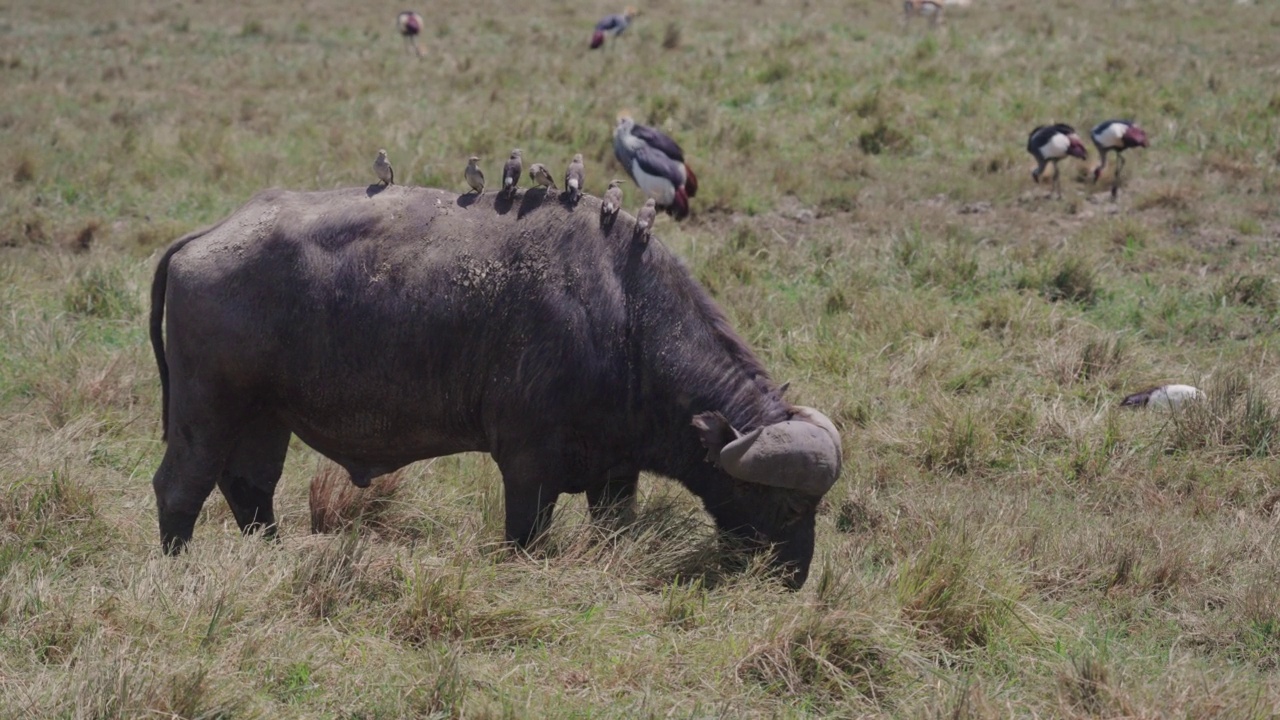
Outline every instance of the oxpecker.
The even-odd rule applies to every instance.
[[[465,170],[465,179],[478,196],[483,194],[485,183],[484,174],[478,166],[479,157],[473,156],[469,160],[468,164]]]
[[[566,189],[569,194],[571,202],[575,204],[580,200],[585,182],[585,173],[582,155],[583,154],[579,153],[574,155],[566,171],[565,180]]]
[[[657,201],[657,206],[671,214],[679,221],[689,214],[689,199],[697,193],[697,178],[685,161],[683,150],[673,139],[656,129],[637,124],[629,114],[624,112],[619,115],[613,138],[615,156],[639,188]]]
[[[1091,138],[1100,155],[1100,163],[1094,171],[1092,180],[1096,183],[1106,165],[1108,152],[1114,151],[1116,155],[1116,167],[1114,172],[1111,193],[1113,199],[1117,196],[1120,180],[1120,175],[1125,162],[1122,154],[1124,150],[1135,147],[1148,147],[1148,140],[1145,132],[1131,121],[1125,120],[1109,120],[1096,125],[1091,132]]]
[[[601,209],[602,217],[611,220],[615,217],[620,210],[622,206],[623,197],[620,185],[623,181],[618,179],[614,179],[609,184],[602,201]]]
[[[599,20],[594,29],[590,44],[590,49],[597,49],[604,44],[606,32],[611,33],[615,38],[620,35],[628,28],[631,21],[639,12],[633,7],[628,6],[623,13],[609,15]]]
[[[504,167],[502,180],[503,190],[509,197],[513,197],[517,191],[523,168],[522,161],[522,151],[519,149],[514,149]]]
[[[373,166],[376,176],[381,180],[384,187],[394,183],[394,170],[387,157],[387,153],[385,149],[380,149],[374,162]]]
[[[398,32],[405,38],[406,46],[419,57],[423,55],[416,42],[416,38],[421,32],[424,22],[422,16],[416,12],[406,10],[398,14],[396,22]]]
[[[643,242],[647,244],[649,242],[653,226],[656,220],[656,201],[651,197],[647,199],[645,204],[637,214],[636,219],[636,226],[637,234]]]
[[[531,179],[538,185],[542,187],[558,190],[550,173],[544,165],[540,163],[534,163],[530,168],[529,174]]]
[[[1038,165],[1032,172],[1033,179],[1038,183],[1043,172],[1048,163],[1053,163],[1054,169],[1053,180],[1053,190],[1061,199],[1058,162],[1063,158],[1069,156],[1086,159],[1087,152],[1076,132],[1070,125],[1060,124],[1036,127],[1029,135],[1027,149],[1037,161]]]

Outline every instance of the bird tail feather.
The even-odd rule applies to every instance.
[[[696,196],[698,187],[698,180],[692,169],[685,163],[686,178],[684,188],[687,196],[691,198]]]

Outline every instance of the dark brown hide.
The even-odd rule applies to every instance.
[[[630,504],[642,469],[675,478],[697,495],[722,529],[775,548],[775,560],[792,586],[803,584],[812,557],[815,497],[735,480],[708,462],[691,419],[713,410],[742,432],[788,419],[792,409],[707,294],[662,243],[633,244],[634,219],[624,212],[610,228],[600,228],[598,199],[586,196],[576,207],[533,190],[511,199],[398,186],[306,193],[263,191],[218,225],[175,242],[158,265],[152,295],[152,336],[164,390],[167,451],[155,479],[162,543],[174,553],[190,539],[198,511],[215,485],[222,490],[243,530],[275,527],[272,499],[291,433],[346,468],[358,486],[416,460],[472,450],[491,453],[504,477],[507,539],[526,544],[538,536],[561,492],[586,492],[594,514]]]

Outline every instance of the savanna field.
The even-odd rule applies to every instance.
[[[426,17],[417,58],[394,30],[399,3],[0,0],[0,718],[402,718],[1004,717],[1267,718],[1280,715],[1280,106],[1280,3],[1218,0],[984,0],[906,25],[896,1],[646,2],[628,32],[589,52],[594,21],[623,8],[605,3],[444,1],[414,7]],[[262,188],[320,189],[371,184],[376,150],[387,148],[399,183],[466,191],[461,171],[474,154],[493,183],[512,147],[561,176],[573,153],[585,154],[588,193],[621,176],[609,139],[622,109],[678,139],[701,183],[687,222],[660,217],[654,236],[682,257],[794,401],[826,411],[844,435],[844,474],[820,507],[814,568],[803,590],[786,592],[759,566],[722,553],[709,518],[678,483],[644,476],[637,521],[613,536],[591,526],[581,496],[562,498],[547,547],[530,557],[503,548],[502,478],[487,455],[460,455],[414,464],[357,492],[338,469],[294,439],[277,497],[280,541],[242,537],[224,499],[211,495],[185,556],[161,555],[151,479],[162,457],[158,376],[147,337],[150,280],[159,250],[184,233],[221,219]],[[1148,131],[1150,148],[1130,150],[1117,201],[1089,178],[1097,157],[1087,130],[1106,118],[1133,118]],[[1075,125],[1091,157],[1062,161],[1063,200],[1031,181],[1027,133],[1053,121]],[[1119,409],[1125,394],[1172,381],[1202,387],[1208,398],[1172,411]],[[644,200],[629,183],[624,207],[635,214]]]

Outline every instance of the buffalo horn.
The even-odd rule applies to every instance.
[[[839,476],[841,464],[841,446],[838,431],[825,415],[811,408],[797,407],[793,419],[759,428],[745,434],[739,434],[719,415],[694,423],[703,431],[704,443],[709,447],[708,459],[713,460],[732,476],[748,482],[791,489],[808,494],[821,496],[827,492]]]

